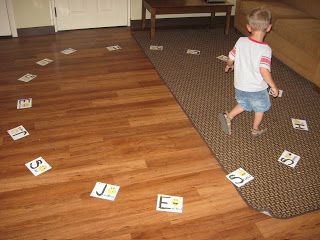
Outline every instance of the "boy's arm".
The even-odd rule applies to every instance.
[[[260,68],[260,72],[263,78],[267,83],[270,86],[272,95],[273,97],[277,97],[278,95],[279,90],[278,89],[273,79],[271,74],[268,69],[261,67]]]
[[[232,71],[234,67],[234,61],[232,59],[228,58],[226,67],[225,68],[225,72],[227,72],[231,69]]]

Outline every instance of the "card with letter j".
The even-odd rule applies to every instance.
[[[17,109],[21,109],[30,108],[32,107],[32,98],[29,98],[25,99],[19,99],[17,102]]]
[[[13,140],[17,140],[22,138],[28,136],[29,134],[25,128],[21,125],[17,127],[9,130],[7,131],[10,136],[11,136]]]
[[[92,197],[98,198],[106,200],[114,201],[120,188],[119,186],[109,184],[98,182],[96,182],[96,184],[90,195]]]

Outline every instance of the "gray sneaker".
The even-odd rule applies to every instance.
[[[224,113],[219,113],[218,117],[221,124],[221,127],[224,132],[229,135],[231,135],[231,120],[228,116],[228,113],[226,112]]]

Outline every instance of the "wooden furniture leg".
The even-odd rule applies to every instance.
[[[156,14],[154,9],[152,9],[151,12],[151,38],[154,38],[155,36],[156,20]]]
[[[215,11],[213,12],[211,12],[210,24],[210,28],[212,28],[214,24],[215,15]]]
[[[225,30],[225,34],[227,35],[229,34],[230,22],[231,12],[231,8],[228,8],[227,12],[226,13],[226,21]]]
[[[142,5],[142,28],[144,31],[145,27],[146,13],[146,8],[143,0]]]

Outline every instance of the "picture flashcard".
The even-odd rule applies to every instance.
[[[31,171],[34,176],[37,176],[51,169],[52,167],[41,157],[39,157],[25,164],[26,167]]]
[[[291,121],[292,119],[292,124],[294,129],[309,131],[308,126],[306,120],[296,119],[292,118]]]
[[[187,54],[198,55],[200,55],[200,51],[199,50],[195,50],[189,49],[187,50]]]
[[[247,172],[244,169],[240,168],[231,173],[226,176],[232,183],[238,187],[242,187],[243,186],[255,178],[252,176]]]
[[[300,159],[300,156],[297,155],[286,150],[282,153],[282,154],[278,160],[281,163],[293,168],[296,166]]]
[[[176,196],[172,196],[160,194],[158,194],[157,199],[157,203],[156,210],[159,211],[169,212],[178,213],[182,213],[183,209],[183,197]]]
[[[162,51],[163,50],[163,46],[151,45],[150,46],[150,50],[157,51]]]
[[[105,47],[110,51],[114,51],[122,49],[119,45],[113,45],[115,46],[111,46]]]
[[[31,108],[32,106],[32,98],[28,98],[24,99],[21,99],[17,100],[17,109],[22,109]]]
[[[77,51],[78,50],[76,50],[72,48],[68,48],[60,52],[66,55],[72,54],[73,53]]]
[[[98,182],[96,182],[96,184],[90,195],[92,197],[98,198],[106,200],[114,201],[117,195],[120,188],[119,186],[109,184]]]
[[[37,75],[33,75],[33,74],[28,73],[18,79],[20,81],[26,82],[30,82],[32,80],[37,77]]]
[[[36,63],[41,66],[44,66],[52,62],[53,62],[53,60],[45,58],[46,59],[43,59],[37,62]]]
[[[7,131],[10,136],[11,136],[13,140],[17,140],[22,138],[28,136],[29,134],[25,128],[21,125],[17,127],[9,130]]]
[[[227,62],[228,58],[228,57],[224,55],[221,55],[216,58],[222,61]]]
[[[278,92],[278,96],[276,97],[282,97],[283,95],[284,90],[283,92],[283,90],[279,90]],[[272,95],[272,92],[270,87],[269,91],[269,95]]]

